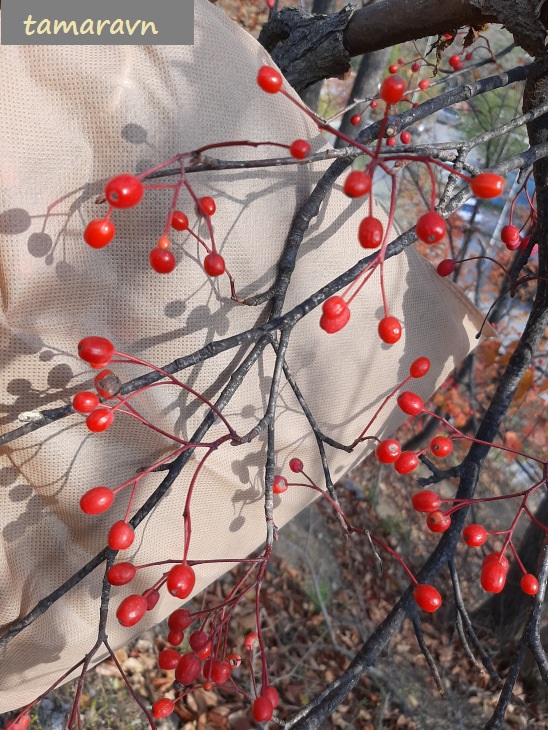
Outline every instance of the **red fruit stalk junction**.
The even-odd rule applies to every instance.
[[[91,534],[101,536],[101,557],[63,589],[67,592],[101,565],[103,576],[97,644],[58,681],[77,669],[81,674],[66,727],[80,728],[84,673],[104,650],[126,678],[105,627],[114,616],[119,630],[149,625],[160,609],[168,616],[168,629],[158,642],[158,672],[171,673],[175,681],[146,704],[131,690],[150,726],[180,710],[193,692],[218,690],[237,698],[255,724],[291,720],[290,701],[272,669],[277,639],[262,601],[272,570],[272,553],[277,535],[277,515],[314,497],[333,513],[345,535],[360,541],[405,587],[394,610],[411,618],[418,645],[431,667],[435,663],[424,641],[421,623],[441,624],[445,615],[456,614],[476,650],[480,643],[470,624],[455,565],[469,561],[478,593],[504,594],[515,570],[524,597],[538,614],[545,589],[548,558],[539,567],[520,556],[522,526],[548,534],[534,507],[547,490],[548,462],[536,443],[501,431],[489,404],[481,404],[489,417],[474,435],[471,423],[481,417],[471,405],[467,413],[442,391],[433,404],[427,400],[450,368],[435,351],[421,349],[425,334],[417,330],[417,318],[396,297],[390,284],[393,258],[414,243],[436,256],[439,277],[458,276],[460,266],[486,256],[454,257],[454,222],[447,222],[455,184],[482,200],[502,195],[506,179],[495,170],[480,171],[442,149],[425,149],[407,129],[410,109],[429,111],[432,101],[415,102],[439,91],[436,81],[419,77],[431,62],[419,54],[407,59],[402,54],[381,83],[378,97],[360,102],[349,123],[365,128],[355,140],[302,105],[274,65],[259,66],[251,79],[282,117],[295,108],[311,138],[286,139],[282,131],[273,139],[226,139],[183,151],[143,172],[113,171],[97,204],[106,206],[84,227],[82,251],[107,262],[116,255],[117,233],[136,224],[149,198],[162,208],[162,222],[149,245],[136,237],[133,250],[143,263],[140,274],[154,278],[159,298],[167,282],[177,282],[181,298],[165,304],[167,316],[189,305],[184,292],[190,266],[210,295],[212,333],[204,334],[203,346],[194,353],[182,352],[161,368],[144,359],[145,343],[117,349],[126,336],[118,325],[118,338],[93,329],[74,345],[72,356],[85,376],[62,408],[48,412],[36,429],[66,417],[87,443],[113,447],[146,430],[155,454],[124,474],[83,484],[72,509]],[[293,222],[274,285],[257,294],[231,272],[241,272],[241,254],[223,223],[229,187],[223,177],[232,164],[236,172],[267,167],[293,174],[332,154],[320,151],[316,131],[332,134],[348,147],[348,156],[335,162],[330,194],[343,201],[349,216],[359,211],[348,247],[352,261],[345,269],[339,261],[294,306],[284,304],[292,277],[303,261],[297,254],[305,231],[330,197],[318,186]],[[317,419],[291,367],[290,338],[310,312],[318,340],[329,354],[321,388],[341,384],[352,340],[371,343],[372,358],[382,360],[387,373],[375,396],[353,414],[348,414],[344,441],[324,414]],[[216,492],[222,514],[226,497],[214,479],[216,459],[234,453],[233,464],[248,443],[264,456],[257,481],[246,498],[263,510],[262,547],[253,553],[205,554],[201,540],[209,516],[200,511],[205,493]],[[433,557],[427,559],[427,548],[404,548],[393,536],[369,531],[358,511],[346,513],[330,467],[334,453],[360,455],[370,452],[379,474],[406,488],[402,506],[413,534],[421,530]],[[545,286],[547,275],[526,263],[536,241],[539,216],[533,195],[527,220],[518,222],[514,192],[509,221],[501,230],[494,276],[503,277],[512,296],[521,285]],[[284,387],[307,424],[317,450],[314,464],[296,439],[293,449],[276,451],[283,427]],[[154,561],[141,560],[140,549],[150,536],[156,508],[166,499],[176,506],[163,530],[177,537],[177,551]],[[496,386],[510,403],[528,371],[542,394],[541,365],[529,359],[541,336],[535,331],[512,361],[513,387],[500,370]],[[525,464],[523,476],[503,492],[492,494],[461,465],[472,463],[478,476],[486,460]],[[272,355],[272,371],[262,374],[262,412],[240,411],[229,403],[265,351]],[[403,204],[403,170],[410,168],[425,185],[406,232],[396,237],[395,223]],[[202,602],[191,600],[207,580],[208,570],[239,563],[241,570],[231,586]],[[225,385],[206,383],[191,370],[232,349],[232,371]],[[253,306],[266,303],[270,311],[250,319],[255,323],[236,335],[213,313],[213,301],[225,308],[228,317],[247,317]],[[452,48],[452,35],[441,49],[441,61],[458,75],[471,59]],[[43,603],[11,624],[2,640],[8,642],[50,608]],[[251,603],[254,624],[247,635],[237,627],[238,613]],[[383,216],[373,197],[382,180],[388,185],[388,212]],[[29,726],[33,701],[12,719],[11,730]],[[494,516],[490,502],[512,504],[511,517]],[[541,666],[543,654],[529,633],[523,640]],[[449,297],[450,287],[433,272],[428,282]],[[228,498],[235,532],[240,522],[234,492]],[[219,173],[217,185],[205,184],[197,174],[207,170]],[[373,315],[364,318],[365,299],[379,300]],[[431,434],[420,443],[409,437],[409,429]],[[368,646],[383,642],[382,628],[375,628]],[[171,407],[162,409],[159,398],[169,391]],[[192,315],[185,315],[182,332],[193,329]],[[377,121],[369,125],[365,116],[376,109]],[[257,225],[255,249],[259,256],[261,231]],[[225,159],[227,149],[242,159]],[[313,702],[305,713],[318,712]],[[205,535],[210,547],[216,536]]]

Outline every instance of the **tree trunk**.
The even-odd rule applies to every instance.
[[[302,100],[308,107],[314,111],[317,111],[322,88],[323,84],[323,80],[321,80],[305,89],[301,95]],[[335,0],[314,0],[312,7],[312,13],[318,15],[329,15],[334,11],[335,5]]]

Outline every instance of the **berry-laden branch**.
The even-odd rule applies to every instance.
[[[115,615],[123,627],[133,627],[157,604],[161,590],[184,602],[192,593],[200,564],[228,561],[223,555],[216,560],[190,559],[197,492],[201,489],[204,465],[214,452],[264,438],[264,544],[258,555],[246,560],[243,575],[225,598],[212,607],[193,612],[181,607],[170,614],[168,644],[157,659],[161,669],[175,669],[178,696],[158,699],[150,711],[135,697],[150,724],[173,713],[176,704],[198,687],[224,686],[247,700],[257,723],[272,720],[280,699],[269,674],[268,640],[263,629],[261,596],[277,531],[274,519],[274,495],[281,497],[288,489],[310,491],[330,505],[347,534],[369,541],[379,559],[384,552],[411,582],[387,617],[371,634],[345,672],[285,725],[289,728],[317,728],[349,692],[409,616],[418,642],[440,689],[439,672],[425,642],[417,607],[431,615],[442,605],[442,595],[430,582],[446,564],[450,565],[459,620],[494,678],[498,676],[479,644],[462,600],[455,565],[456,545],[469,508],[498,500],[520,500],[510,525],[467,525],[462,536],[471,549],[491,540],[503,542],[482,561],[481,583],[485,591],[496,594],[504,588],[510,557],[523,569],[522,590],[533,598],[534,611],[493,720],[504,715],[528,643],[543,672],[546,660],[538,641],[540,598],[546,587],[546,564],[538,579],[526,572],[513,543],[519,519],[533,519],[528,504],[529,496],[547,486],[548,462],[530,451],[496,442],[498,431],[512,399],[537,350],[548,321],[546,252],[541,250],[539,276],[526,278],[537,283],[537,292],[523,336],[514,351],[475,437],[466,435],[452,423],[426,407],[410,384],[428,375],[431,361],[424,355],[405,365],[410,372],[400,383],[388,385],[372,418],[357,427],[354,440],[348,447],[322,431],[285,359],[296,324],[321,304],[318,326],[328,338],[346,327],[351,315],[350,306],[379,273],[378,343],[387,349],[400,340],[403,324],[390,313],[391,302],[384,285],[384,262],[418,240],[428,247],[440,243],[447,232],[444,218],[435,210],[438,192],[434,168],[463,182],[479,198],[495,198],[503,191],[504,180],[492,170],[469,176],[460,156],[452,167],[443,159],[408,147],[397,151],[383,141],[391,126],[404,118],[391,112],[405,99],[406,82],[394,72],[383,81],[379,96],[384,105],[383,119],[353,140],[307,110],[283,88],[283,79],[276,70],[264,65],[256,78],[263,92],[280,95],[280,104],[293,103],[322,130],[336,135],[363,156],[364,169],[352,169],[341,182],[347,198],[364,202],[365,212],[354,242],[369,254],[288,311],[283,311],[300,246],[313,218],[319,214],[332,187],[353,160],[350,154],[332,164],[294,218],[273,287],[245,302],[237,295],[236,283],[217,248],[212,220],[217,204],[211,196],[197,197],[187,171],[203,164],[203,153],[214,148],[272,144],[287,147],[292,159],[308,161],[311,147],[305,139],[291,143],[233,141],[211,144],[192,152],[183,152],[139,175],[121,174],[109,180],[105,189],[106,215],[88,224],[83,240],[97,250],[115,242],[115,217],[139,204],[148,189],[167,192],[171,197],[164,227],[148,260],[154,272],[164,277],[175,270],[172,236],[182,233],[204,250],[203,269],[206,277],[228,276],[232,299],[237,305],[269,303],[267,322],[235,335],[215,341],[160,368],[118,351],[103,337],[85,337],[79,344],[79,356],[98,372],[93,390],[77,392],[71,406],[40,414],[25,433],[77,412],[82,415],[91,434],[108,431],[115,419],[131,419],[166,440],[171,451],[115,487],[93,486],[83,494],[79,507],[87,516],[106,513],[120,491],[130,492],[125,518],[114,523],[106,538],[108,547],[11,627],[0,643],[4,646],[100,564],[106,562],[100,606],[98,640],[84,658],[68,726],[80,725],[79,703],[85,671],[100,647],[104,645],[121,671],[104,629],[110,610],[111,588],[129,584],[141,568],[155,569],[154,579],[142,594],[133,593],[122,600]],[[404,477],[422,462],[432,467],[432,484],[449,475],[460,477],[455,498],[444,498],[426,489],[412,496],[413,509],[425,515],[429,531],[444,535],[416,574],[396,548],[348,519],[338,500],[326,447],[349,452],[364,440],[374,440],[376,460]],[[155,563],[136,565],[117,556],[133,543],[136,530],[189,466],[192,470],[184,499],[180,555]],[[289,461],[289,471],[302,476],[293,484],[277,469],[277,412],[284,377],[291,388],[314,437],[322,467],[323,483],[315,484],[298,455]],[[189,441],[140,414],[139,398],[152,388],[175,389],[207,413]],[[491,450],[530,460],[542,466],[542,477],[524,490],[493,497],[475,497],[481,471]],[[268,346],[275,353],[266,404],[246,433],[238,433],[225,413],[228,405]],[[215,402],[174,375],[178,372],[241,345],[247,346],[243,359]],[[422,165],[429,183],[426,207],[417,217],[416,226],[389,243],[396,214],[400,169],[407,164]],[[388,408],[413,418],[424,416],[439,421],[440,431],[421,452],[402,451],[398,439],[377,437],[373,425]],[[256,629],[246,639],[252,690],[245,692],[231,672],[243,659],[232,650],[229,628],[238,605],[250,591],[254,593]],[[472,96],[528,76],[534,67],[526,67],[461,88],[442,101]],[[532,134],[530,151],[504,164],[515,166],[534,159],[536,184],[546,189],[546,139]],[[385,224],[374,216],[372,186],[382,172],[389,179],[390,203]],[[148,369],[147,373],[122,385],[110,368],[128,362]],[[142,479],[165,468],[168,473],[147,500],[140,496]],[[537,240],[545,240],[547,202],[540,192],[537,202]],[[450,457],[455,447],[469,448],[460,465],[439,469],[432,460]],[[190,228],[184,205],[195,207],[207,231],[203,236]],[[172,165],[178,165],[172,182],[152,182]],[[543,117],[536,110],[521,119],[533,126]],[[260,677],[253,672],[253,646],[258,645]],[[446,203],[448,211],[469,192],[467,187]],[[188,651],[177,651],[191,625]],[[546,100],[535,95],[534,110],[543,109]],[[214,424],[222,434],[205,441]],[[4,444],[22,434],[19,429],[4,437]]]

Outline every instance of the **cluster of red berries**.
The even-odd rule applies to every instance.
[[[158,662],[160,668],[166,671],[175,670],[175,680],[185,687],[193,685],[201,675],[204,681],[202,685],[205,690],[210,691],[214,684],[223,685],[230,679],[233,670],[241,665],[242,659],[239,654],[232,653],[220,658],[213,656],[214,636],[201,628],[191,633],[188,640],[190,651],[183,653],[171,648],[165,648],[159,653]],[[271,720],[274,709],[279,705],[279,694],[273,686],[265,686],[253,703],[253,713],[255,721],[262,722]],[[173,647],[182,644],[185,630],[194,622],[194,617],[187,609],[179,608],[172,612],[168,619],[169,632],[167,640]],[[165,718],[173,712],[177,699],[163,698],[154,703],[152,710],[154,718]],[[245,636],[244,645],[250,656],[258,637],[256,631]]]
[[[429,490],[423,490],[412,496],[412,506],[418,512],[427,513],[427,525],[432,532],[442,532],[448,529],[451,523],[451,517],[440,509],[442,502],[441,498],[436,492]],[[482,562],[481,575],[481,585],[486,592],[495,593],[501,592],[504,587],[509,567],[508,559],[499,552],[494,552],[487,555]],[[462,534],[464,542],[470,547],[480,547],[486,543],[489,534],[483,525],[472,523],[465,528]],[[536,595],[539,587],[538,582],[535,576],[524,572],[521,581],[521,588],[527,595]]]
[[[102,370],[110,361],[114,353],[114,346],[107,338],[90,336],[81,340],[78,345],[78,353],[81,359],[90,364],[93,369],[102,369],[95,379],[95,384],[100,396],[104,398],[113,397],[119,385],[119,381],[110,370]],[[90,391],[81,391],[75,394],[72,404],[75,411],[87,416],[86,425],[89,430],[96,433],[104,431],[111,427],[114,421],[114,413],[112,409],[100,406],[99,395]]]
[[[104,248],[114,239],[116,228],[110,217],[114,208],[124,209],[136,206],[142,199],[145,187],[139,177],[128,174],[121,174],[110,180],[105,187],[105,197],[111,207],[107,214],[104,218],[92,220],[87,226],[84,232],[84,241],[93,248],[97,249]],[[149,255],[149,261],[153,270],[161,274],[169,274],[176,268],[176,259],[171,250],[171,241],[168,235],[164,233],[158,240],[157,245],[151,251]],[[204,260],[204,269],[209,276],[214,277],[219,276],[225,272],[225,263],[222,256],[214,250],[207,254]],[[216,212],[216,204],[213,198],[208,195],[199,199],[197,205],[198,215],[211,217]],[[171,227],[177,231],[184,231],[189,229],[188,217],[180,211],[176,210],[171,215]],[[302,140],[296,140],[292,155],[302,160],[307,154],[310,149],[309,144]]]
[[[336,333],[346,326],[350,318],[350,309],[342,296],[334,296],[324,302],[319,326],[330,334]],[[439,243],[446,234],[446,223],[443,217],[431,209],[419,217],[416,224],[417,239],[429,245]],[[372,187],[372,173],[375,163],[374,158],[366,171],[352,170],[348,175],[343,186],[343,191],[349,197],[354,199],[369,195]],[[364,249],[377,249],[382,245],[385,234],[382,222],[373,216],[367,216],[361,222],[358,229],[358,241]],[[389,67],[390,75],[383,82],[380,89],[380,98],[389,106],[401,102],[407,89],[405,80],[397,74],[399,62]],[[491,198],[500,194],[504,186],[504,178],[492,173],[482,173],[470,180],[472,190],[478,198]],[[378,332],[381,340],[387,344],[394,344],[400,340],[402,332],[401,324],[398,319],[387,314],[378,324]],[[280,73],[269,66],[262,66],[258,72],[257,83],[267,93],[274,94],[282,90],[283,81]],[[400,139],[405,145],[410,142],[409,132],[403,131]],[[358,125],[361,121],[361,115],[357,114],[351,118],[351,124]],[[426,90],[429,86],[429,81],[425,79],[419,83],[420,88]],[[442,276],[449,275],[449,268],[446,263]],[[387,144],[392,145],[396,142],[395,137],[390,137]]]
[[[146,612],[155,606],[159,597],[159,592],[154,589],[143,594],[133,594],[126,597],[120,604],[116,613],[117,619],[122,626],[127,627],[135,625],[142,619]],[[172,567],[166,578],[166,586],[169,593],[180,600],[188,598],[194,589],[196,578],[194,570],[185,561]],[[131,563],[120,563],[112,566],[107,573],[107,580],[113,585],[123,585],[128,583],[133,579],[136,569]],[[176,645],[182,642],[183,638],[182,632],[180,636],[173,634],[170,638],[181,640],[169,642]]]

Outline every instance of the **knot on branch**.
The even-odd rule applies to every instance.
[[[548,7],[545,0],[469,0],[471,6],[478,8],[484,16],[494,16],[497,22],[505,26],[512,35],[517,44],[534,57],[541,57],[546,55],[546,40],[548,24]]]
[[[344,75],[350,68],[350,55],[343,45],[343,33],[355,10],[355,5],[347,5],[340,12],[330,15],[316,15],[308,13],[301,8],[285,7],[267,22],[261,31],[259,41],[270,54],[280,68],[291,85],[299,92],[318,81],[331,77]]]

